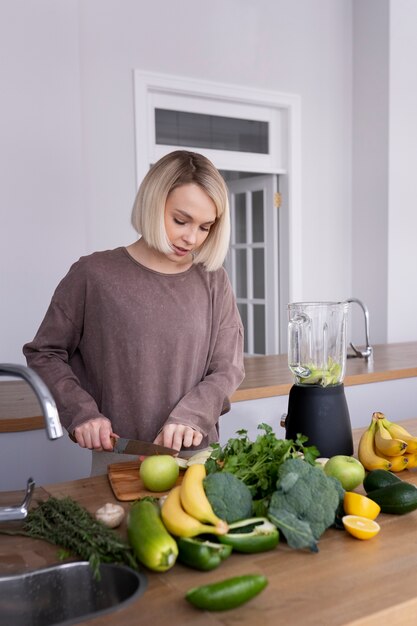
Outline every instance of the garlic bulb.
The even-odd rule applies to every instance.
[[[110,528],[115,528],[119,526],[123,520],[125,515],[125,512],[122,506],[116,504],[108,503],[98,509],[95,514],[96,519],[100,521],[105,525]]]

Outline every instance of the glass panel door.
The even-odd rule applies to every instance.
[[[278,296],[279,292],[278,251],[278,210],[274,205],[274,195],[277,190],[277,177],[273,175],[264,175],[227,181],[230,198],[232,233],[230,250],[225,264],[234,289],[245,330],[245,353],[249,355],[256,354],[275,354],[279,352],[279,309]]]

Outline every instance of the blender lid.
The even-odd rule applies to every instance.
[[[344,305],[349,306],[350,302],[348,299],[344,301],[302,301],[289,303],[287,306],[290,307],[321,306],[335,306]]]

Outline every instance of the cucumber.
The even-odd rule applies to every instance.
[[[395,514],[399,515],[407,513],[417,509],[417,490],[415,486],[409,483],[402,481],[371,491],[367,494],[369,498],[376,502],[380,506],[383,513]]]
[[[194,606],[201,609],[211,611],[222,611],[238,607],[251,599],[262,591],[267,586],[268,581],[265,576],[251,574],[225,579],[216,583],[201,586],[189,590],[186,595],[186,599]]]
[[[382,488],[392,484],[396,484],[403,481],[393,473],[387,470],[381,469],[377,469],[369,472],[366,476],[363,482],[363,486],[366,492],[368,493],[374,490]]]
[[[138,560],[145,566],[154,571],[163,572],[168,570],[175,564],[178,554],[178,547],[176,542],[166,529],[162,521],[158,504],[154,498],[146,497],[134,503],[129,513],[128,522],[128,534],[129,542]]]

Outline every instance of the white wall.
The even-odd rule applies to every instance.
[[[77,4],[72,0],[34,2],[21,0],[2,2],[0,21],[0,90],[0,281],[0,362],[24,362],[21,350],[23,343],[31,339],[42,318],[55,286],[70,263],[86,250],[86,228],[88,204],[84,202],[82,170],[79,52],[79,33]]]
[[[370,311],[370,326],[371,342],[385,341],[387,337],[388,267],[388,233],[389,141],[389,0],[354,0],[353,25],[353,127],[352,176],[352,293],[366,303]],[[359,308],[352,308],[352,324],[360,342],[364,343],[363,317]]]
[[[415,243],[417,228],[417,217],[415,193],[415,166],[417,162],[417,74],[416,70],[417,38],[417,4],[411,0],[354,0],[353,41],[353,152],[352,253],[352,292],[367,302],[371,312],[371,338],[378,341],[385,336],[388,342],[417,340],[417,282],[415,269],[417,265],[417,247]]]
[[[91,451],[81,448],[70,440],[66,432],[61,438],[49,441],[44,430],[36,430],[31,432],[2,433],[0,441],[0,491],[19,491],[25,489],[28,478],[33,478],[37,486],[51,484],[84,478],[91,475]],[[10,501],[10,505],[18,504],[17,497],[14,502]]]
[[[142,0],[59,0],[3,0],[0,28],[2,98],[0,104],[0,208],[1,214],[0,245],[0,361],[24,362],[20,347],[35,334],[56,284],[81,253],[130,243],[135,236],[128,220],[136,188],[132,73],[135,68],[299,94],[302,102],[302,230],[299,244],[303,270],[302,299],[343,299],[353,295],[364,299],[371,311],[371,342],[417,340],[415,317],[417,293],[413,290],[417,251],[413,241],[417,217],[414,207],[413,168],[416,161],[417,129],[415,118],[417,90],[414,66],[417,36],[416,4],[410,0],[257,0],[217,0],[207,3],[184,0],[175,5],[166,0],[149,3]],[[353,328],[355,341],[363,340],[362,319]]]
[[[414,173],[417,146],[415,61],[417,36],[416,3],[405,0],[215,0],[208,2],[157,0],[35,0],[2,0],[0,20],[0,176],[0,361],[24,362],[20,347],[35,334],[57,282],[80,255],[96,250],[130,243],[135,236],[128,220],[136,189],[133,105],[133,68],[300,94],[302,103],[302,225],[300,253],[303,263],[302,299],[341,299],[358,295],[371,305],[371,342],[417,340],[415,272],[417,261]],[[386,96],[387,49],[383,39],[389,17],[389,90]],[[380,94],[389,104],[389,122],[383,101],[377,107]],[[25,448],[30,451],[31,434],[25,434]],[[358,139],[363,131],[368,133],[361,149]],[[384,201],[388,176],[389,204]]]
[[[299,94],[302,99],[302,187],[303,209],[300,253],[303,259],[303,298],[342,299],[351,295],[350,238],[351,0],[257,0],[214,0],[208,3],[183,0],[179,3],[161,0],[151,3],[135,0],[59,0],[3,0],[0,41],[8,61],[2,77],[1,126],[1,171],[6,173],[6,185],[1,184],[2,242],[0,250],[2,271],[0,341],[0,361],[24,362],[20,347],[35,334],[58,280],[82,253],[130,243],[135,237],[128,219],[136,190],[132,72],[135,68]]]
[[[416,185],[417,147],[417,71],[416,67],[417,47],[417,3],[412,0],[391,0],[390,15],[390,93],[389,104],[390,116],[389,139],[390,144],[389,157],[390,164],[389,171],[388,288],[388,341],[404,341],[410,338],[417,339],[417,209]]]

